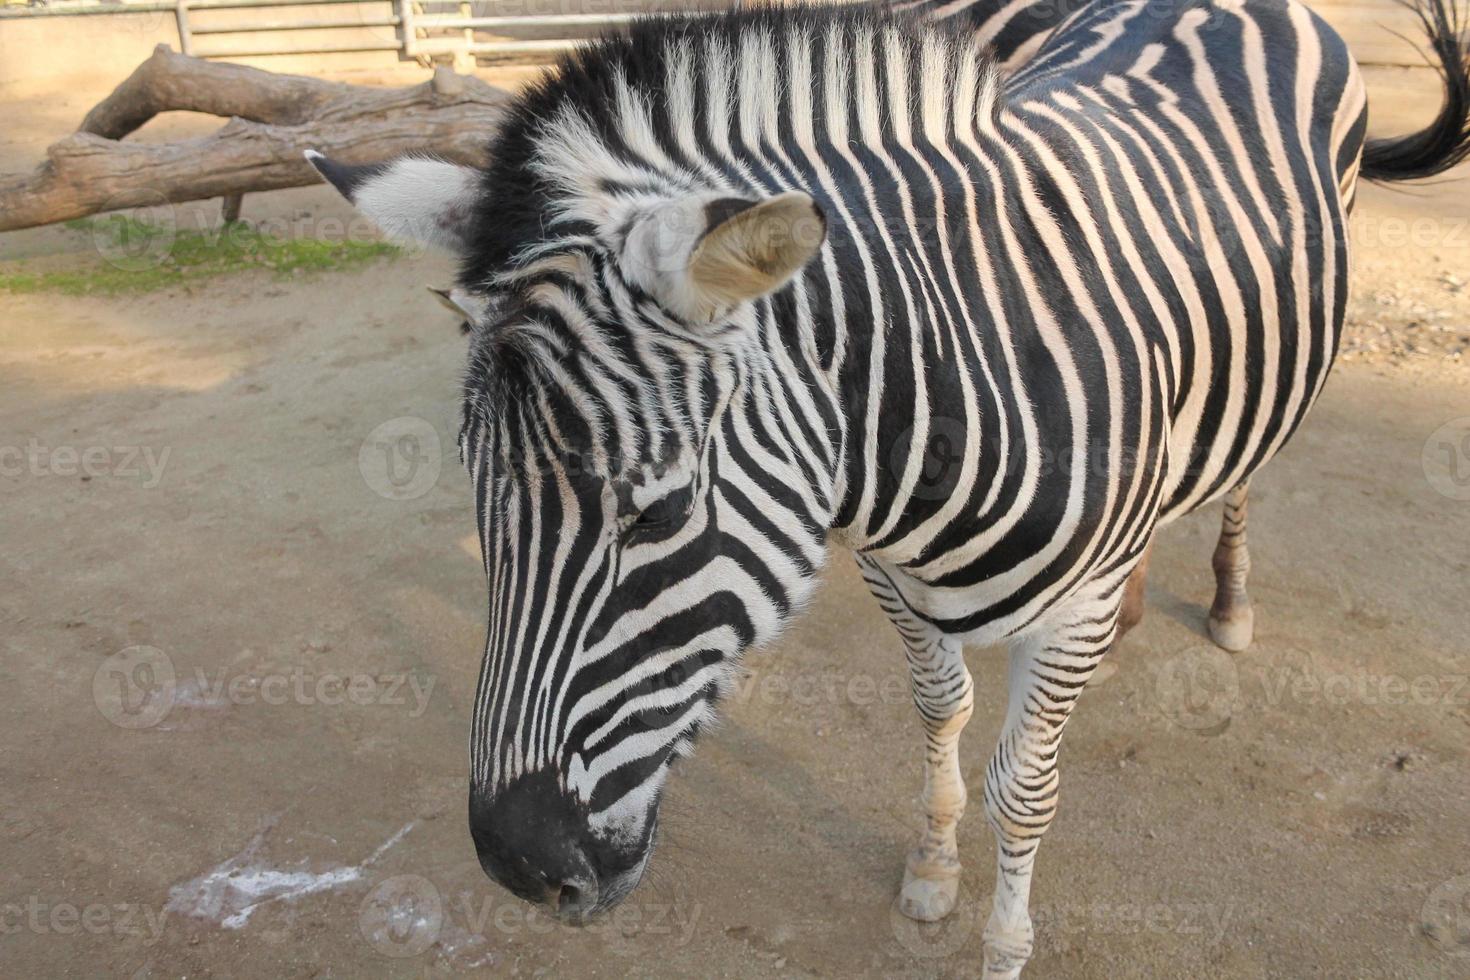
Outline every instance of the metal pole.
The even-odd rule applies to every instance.
[[[242,207],[244,194],[237,194],[227,195],[222,198],[222,220],[225,226],[239,221]]]
[[[413,0],[397,0],[402,55],[405,60],[416,60],[416,29],[413,22]]]
[[[177,0],[175,8],[177,29],[179,37],[180,49],[185,56],[193,56],[193,46],[188,17],[188,0]]]

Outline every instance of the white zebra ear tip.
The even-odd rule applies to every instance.
[[[803,207],[818,215],[822,215],[823,211],[817,203],[815,199],[805,192],[792,190],[784,192],[770,199],[772,203],[781,202],[793,207]]]
[[[825,210],[810,196],[801,192],[789,192],[794,196],[793,205],[805,211],[805,216],[812,224],[807,229],[808,236],[813,237],[819,242],[824,240],[829,230],[829,226]]]

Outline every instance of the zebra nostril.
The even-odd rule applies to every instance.
[[[596,882],[575,880],[549,886],[547,890],[547,903],[558,917],[573,923],[578,923],[589,913],[596,902],[597,894]]]

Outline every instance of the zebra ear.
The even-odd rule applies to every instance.
[[[400,242],[430,244],[454,251],[462,251],[468,243],[470,223],[478,196],[479,174],[475,169],[437,160],[409,157],[373,165],[350,165],[336,162],[311,149],[304,154],[313,167],[347,199],[390,238]]]
[[[710,323],[741,303],[770,294],[788,283],[818,252],[826,236],[826,221],[818,205],[805,193],[788,192],[761,201],[733,198],[673,202],[634,224],[624,247],[624,268],[669,311],[691,322]]]

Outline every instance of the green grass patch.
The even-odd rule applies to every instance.
[[[403,250],[389,243],[348,238],[334,240],[283,237],[265,233],[243,222],[201,231],[148,223],[128,216],[114,215],[66,222],[67,228],[88,234],[97,256],[95,261],[79,256],[80,268],[34,270],[20,262],[0,271],[0,290],[16,293],[54,292],[69,295],[134,293],[163,289],[196,280],[250,270],[270,270],[281,277],[355,267],[382,258],[397,257]]]

